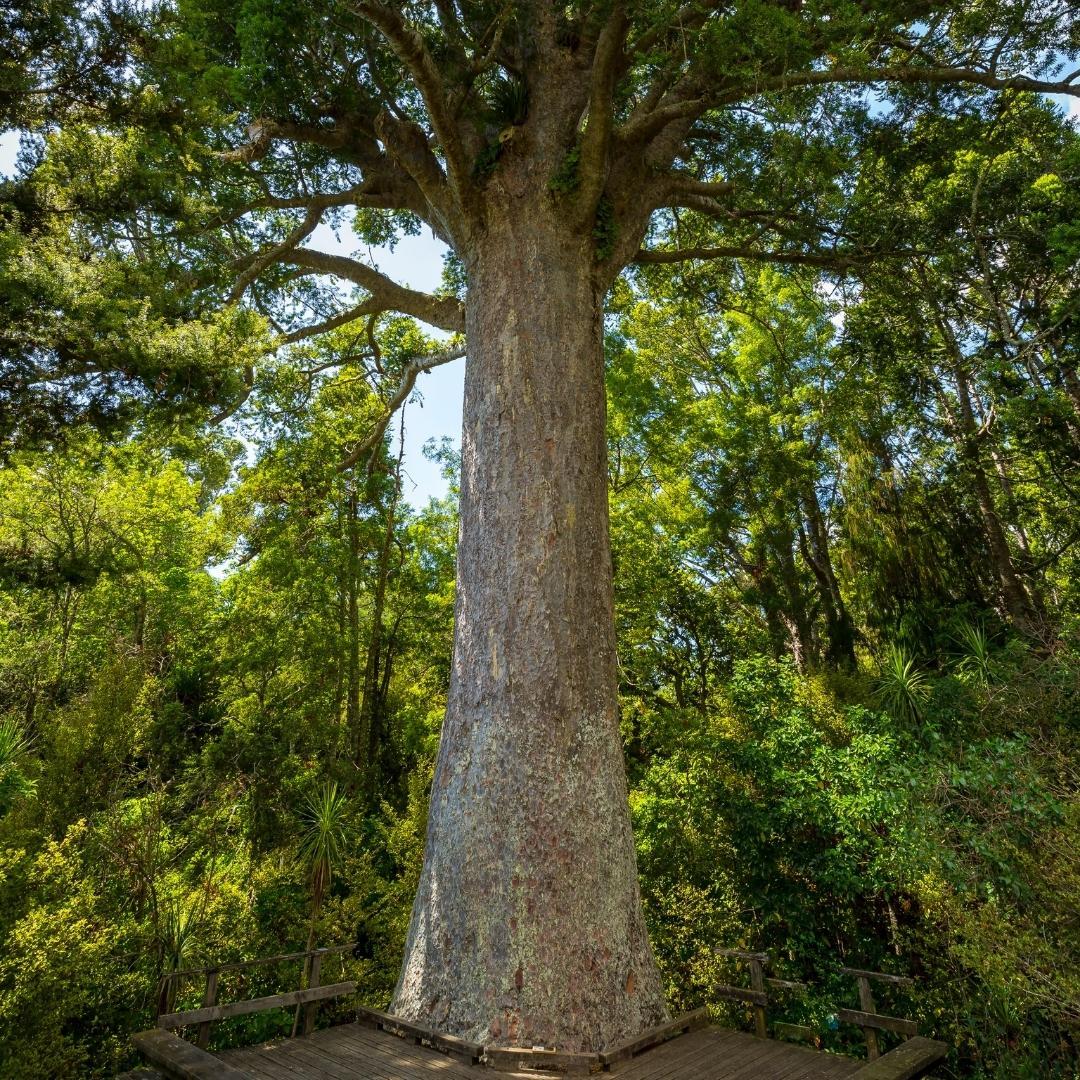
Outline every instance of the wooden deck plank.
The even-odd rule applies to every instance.
[[[355,1080],[357,1073],[356,1064],[363,1064],[363,1075],[371,1080],[396,1080],[397,1074],[376,1060],[372,1055],[353,1052],[343,1040],[334,1044],[332,1048],[321,1050],[314,1046],[308,1047],[298,1046],[292,1053],[293,1060],[299,1066],[307,1066],[307,1075],[332,1080]]]
[[[470,1065],[460,1059],[377,1029],[354,1023],[325,1029],[303,1038],[278,1040],[262,1047],[220,1052],[219,1059],[254,1080],[482,1080],[487,1076],[509,1080],[511,1075],[480,1065]],[[613,1080],[838,1080],[861,1072],[866,1063],[775,1040],[762,1040],[751,1035],[717,1027],[708,1027],[685,1033],[613,1066]],[[517,1080],[544,1080],[544,1073],[513,1073]]]
[[[289,1067],[281,1058],[268,1054],[263,1054],[252,1056],[239,1063],[239,1067],[250,1075],[256,1080],[300,1080],[303,1074]]]
[[[475,1069],[455,1057],[417,1045],[411,1041],[351,1024],[343,1029],[342,1037],[346,1045],[353,1047],[358,1055],[366,1055],[383,1063],[398,1080],[414,1080],[418,1076],[437,1076],[442,1080],[477,1080]]]
[[[707,1038],[705,1028],[681,1036],[659,1046],[653,1048],[627,1062],[620,1063],[612,1069],[613,1074],[618,1076],[621,1080],[639,1080],[647,1073],[659,1080],[678,1070],[681,1064],[692,1061],[696,1056],[708,1053],[711,1044]]]
[[[747,1034],[712,1027],[706,1031],[682,1036],[665,1046],[649,1051],[630,1065],[618,1071],[625,1080],[661,1080],[682,1077],[688,1080],[726,1080],[741,1074],[747,1077],[773,1075],[792,1080],[823,1080],[848,1076],[860,1067],[860,1063],[850,1059],[824,1054],[809,1048],[771,1041],[765,1042]],[[678,1049],[679,1053],[668,1056],[668,1052]]]
[[[426,1062],[418,1062],[411,1055],[402,1053],[394,1046],[371,1045],[351,1038],[345,1030],[339,1031],[333,1042],[310,1040],[310,1046],[298,1046],[294,1052],[297,1057],[309,1063],[310,1076],[328,1080],[351,1080],[357,1076],[357,1065],[362,1066],[364,1076],[377,1080],[413,1080],[431,1070]],[[317,1072],[314,1059],[317,1054],[321,1063]],[[409,1045],[395,1039],[405,1049]]]
[[[905,1042],[880,1058],[864,1065],[854,1076],[854,1080],[913,1080],[922,1076],[946,1056],[948,1047],[944,1043],[920,1037],[915,1037]]]
[[[714,1061],[718,1055],[726,1052],[727,1048],[720,1049],[721,1045],[737,1039],[737,1033],[727,1029],[707,1028],[685,1035],[641,1055],[623,1070],[619,1070],[619,1074],[629,1080],[673,1080],[677,1077],[697,1077],[706,1074],[710,1062]]]

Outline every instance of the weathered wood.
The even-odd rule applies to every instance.
[[[707,1008],[702,1007],[688,1013],[682,1014],[674,1020],[651,1028],[635,1038],[621,1043],[598,1054],[601,1065],[608,1066],[626,1060],[679,1034],[707,1025],[709,1021]]]
[[[807,991],[808,987],[806,983],[770,977],[765,979],[766,986],[772,989],[777,989],[786,991],[797,992]]]
[[[888,983],[910,987],[914,985],[914,980],[909,977],[846,967],[842,967],[838,970],[843,974],[856,978],[863,978],[873,981]]]
[[[184,969],[169,974],[173,977],[179,976],[190,977],[206,975],[212,971],[223,973],[241,971],[260,966],[306,959],[318,953],[326,954],[335,954],[356,948],[357,942],[349,942],[332,946],[320,947],[302,951],[219,965],[213,965],[197,968]]]
[[[219,975],[216,969],[207,973],[203,1004],[204,1009],[216,1005]],[[196,1042],[198,1048],[205,1049],[208,1045],[212,1025],[212,1021],[204,1021],[199,1025]]]
[[[303,1015],[301,1031],[302,1035],[309,1036],[314,1029],[316,1019],[319,1006],[319,999],[315,999],[303,1005]],[[308,979],[308,988],[312,989],[320,987],[321,973],[321,964],[324,952],[320,950],[311,957]]]
[[[768,996],[766,992],[723,984],[712,988],[712,993],[718,997],[763,1007],[768,1004]]]
[[[916,1080],[946,1056],[947,1047],[944,1043],[920,1037],[914,1037],[854,1073],[851,1080]]]
[[[260,1047],[220,1052],[222,1058],[248,1074],[251,1080],[454,1080],[482,1080],[486,1072],[413,1040],[406,1040],[381,1030],[369,1016],[368,1025],[348,1024],[317,1030],[309,1039],[277,1040]],[[678,1036],[620,1063],[612,1080],[816,1080],[843,1080],[859,1070],[862,1062],[777,1040],[762,1041],[749,1034],[706,1025]],[[526,1076],[541,1076],[527,1069]]]
[[[200,1024],[263,1011],[276,1008],[288,1007],[313,1001],[348,995],[356,991],[356,981],[346,981],[328,985],[198,1009],[164,1014],[157,1019],[157,1027],[165,1029],[176,1028],[192,1024]]]
[[[909,1038],[918,1035],[918,1026],[915,1022],[874,1012],[846,1009],[838,1009],[836,1015],[840,1021],[855,1024],[864,1028],[888,1030]]]
[[[486,1046],[481,1060],[493,1068],[506,1072],[533,1071],[548,1073],[588,1074],[603,1071],[599,1054],[563,1052],[556,1050]]]
[[[764,952],[754,952],[730,949],[715,949],[716,955],[748,961],[754,960],[765,963],[769,960],[769,954]]]
[[[863,975],[857,975],[856,979],[858,987],[860,1009],[866,1014],[876,1014],[876,1008],[868,978]],[[862,1024],[869,1060],[874,1060],[880,1056],[880,1045],[874,1024]]]
[[[764,962],[760,959],[755,958],[748,961],[750,970],[751,989],[756,993],[766,994],[764,976]],[[758,1037],[763,1039],[767,1038],[767,1022],[765,1008],[767,1001],[767,994],[766,1001],[755,1003],[753,1009],[755,1024],[755,1032]]]
[[[774,1021],[773,1026],[774,1033],[778,1038],[795,1040],[813,1045],[818,1042],[818,1034],[809,1026],[780,1021]]]
[[[174,1080],[247,1080],[245,1074],[216,1057],[171,1033],[160,1028],[156,1028],[135,1034],[132,1038],[135,1047],[144,1057]]]
[[[360,1022],[395,1035],[411,1038],[442,1052],[465,1058],[470,1064],[480,1060],[485,1048],[482,1044],[440,1032],[429,1026],[418,1022],[405,1020],[387,1013],[364,1006],[357,1006],[357,1017]]]

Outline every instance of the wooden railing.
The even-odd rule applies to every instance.
[[[871,1062],[882,1056],[878,1031],[888,1031],[898,1034],[905,1040],[918,1036],[918,1025],[912,1020],[881,1013],[877,1009],[871,984],[908,988],[915,986],[912,978],[841,966],[840,973],[855,980],[859,1003],[859,1009],[837,1008],[836,1020],[862,1027],[867,1048],[867,1057]],[[716,996],[748,1005],[753,1014],[755,1033],[760,1038],[767,1038],[769,1026],[768,1010],[775,1000],[770,991],[802,993],[808,989],[808,984],[769,977],[765,974],[771,962],[768,953],[726,949],[718,949],[715,954],[744,963],[749,971],[749,987],[721,984],[712,990]],[[779,1036],[817,1042],[817,1035],[810,1027],[774,1020],[771,1025]]]
[[[195,1046],[203,1050],[208,1046],[212,1027],[218,1021],[280,1008],[298,1008],[293,1034],[309,1035],[314,1028],[321,1002],[356,992],[356,981],[348,980],[324,985],[321,981],[323,961],[327,956],[353,950],[355,943],[350,943],[228,964],[167,972],[159,982],[157,1028],[175,1030],[190,1026],[197,1027]],[[247,971],[257,967],[300,962],[300,985],[298,989],[261,997],[244,999],[223,1004],[218,1002],[221,977],[226,974]],[[204,984],[201,1007],[178,1011],[173,1009],[182,982],[202,977]]]
[[[321,1001],[355,993],[356,981],[345,980],[323,985],[324,958],[354,949],[354,942],[247,961],[167,973],[159,986],[157,1027],[132,1037],[137,1049],[169,1076],[195,1080],[237,1080],[242,1074],[206,1052],[213,1025],[222,1020],[280,1008],[296,1008],[292,1035],[312,1033]],[[481,1063],[508,1071],[533,1071],[540,1069],[583,1074],[612,1069],[646,1049],[709,1022],[707,1010],[701,1008],[644,1033],[626,1043],[595,1054],[570,1054],[552,1049],[482,1046],[385,1013],[358,1005],[355,1019],[476,1064]],[[878,1012],[872,986],[913,987],[911,978],[845,967],[839,971],[855,981],[860,1009],[837,1009],[837,1020],[863,1028],[869,1062],[853,1076],[853,1080],[907,1080],[924,1075],[946,1052],[945,1044],[918,1037],[915,1022]],[[779,995],[805,992],[807,984],[768,976],[770,961],[768,953],[719,949],[719,955],[746,965],[750,987],[723,984],[714,988],[717,996],[750,1006],[756,1035],[764,1039],[770,1031],[769,1009]],[[268,965],[300,963],[300,988],[282,993],[219,1003],[222,977]],[[182,1010],[174,1009],[183,982],[202,978],[202,1006]],[[816,1034],[808,1027],[772,1020],[775,1034],[817,1042]],[[877,1032],[893,1031],[906,1041],[883,1055]],[[185,1041],[170,1032],[189,1027],[196,1028],[195,1043]]]
[[[767,976],[765,972],[771,960],[768,953],[725,949],[718,949],[716,954],[745,963],[749,970],[750,987],[746,988],[725,984],[713,988],[713,992],[719,997],[749,1004],[753,1013],[756,1036],[766,1038],[768,1034],[768,1019],[767,1010],[771,1002],[770,991],[778,991],[783,993],[802,992],[808,989],[807,984]],[[801,1038],[813,1038],[813,1033],[810,1029],[790,1024],[774,1024],[774,1026],[786,1029],[785,1033]]]
[[[878,1013],[875,1004],[871,983],[911,988],[915,984],[911,978],[851,968],[843,967],[840,972],[855,979],[858,988],[859,1010],[838,1009],[836,1014],[839,1021],[857,1025],[862,1028],[866,1042],[868,1059],[873,1060],[881,1056],[878,1030],[887,1030],[899,1034],[906,1040],[918,1036],[918,1025],[911,1020]]]

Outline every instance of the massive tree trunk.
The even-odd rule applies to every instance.
[[[617,711],[612,579],[608,526],[601,294],[588,231],[566,227],[550,198],[519,199],[516,207],[508,195],[506,208],[490,212],[483,237],[468,259],[467,339],[469,348],[466,375],[453,673],[432,792],[425,861],[392,1011],[485,1043],[598,1050],[663,1019],[666,1007],[642,916]]]

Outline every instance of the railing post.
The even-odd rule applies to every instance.
[[[210,969],[206,975],[206,983],[203,1001],[203,1007],[210,1007],[216,1004],[219,973],[217,969]],[[213,1020],[199,1023],[196,1044],[199,1049],[207,1049]]]
[[[303,1007],[303,1017],[301,1034],[305,1036],[309,1035],[313,1032],[319,1006],[318,1000],[306,1003]],[[308,988],[315,988],[320,985],[322,957],[327,950],[321,949],[315,951],[310,961],[309,975],[307,982]]]
[[[865,975],[858,975],[857,979],[860,1008],[865,1013],[875,1013],[876,1009],[869,980]],[[867,1048],[868,1060],[874,1060],[880,1056],[880,1048],[878,1035],[876,1029],[869,1027],[863,1027]]]
[[[765,994],[766,990],[763,964],[760,959],[753,958],[749,960],[751,989]],[[761,1039],[767,1038],[766,1009],[761,1005],[754,1005],[753,1009],[755,1024],[755,1034]]]

